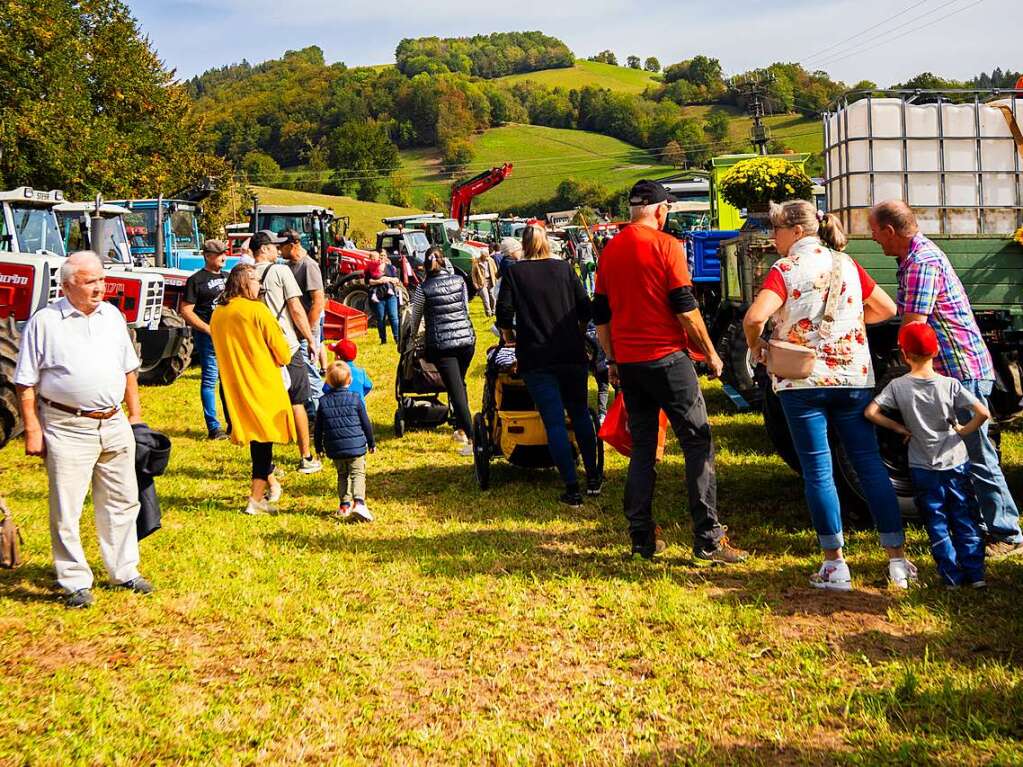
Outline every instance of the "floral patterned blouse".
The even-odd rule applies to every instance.
[[[773,266],[762,287],[781,295],[784,304],[773,316],[773,339],[786,341],[816,349],[817,359],[813,372],[808,378],[797,380],[772,377],[774,390],[779,391],[823,387],[874,388],[874,375],[867,340],[864,319],[863,301],[873,290],[876,284],[856,262],[843,254],[841,296],[829,339],[822,339],[819,334],[829,290],[832,268],[832,251],[823,245],[817,237],[809,236],[794,243],[787,256],[779,259]]]

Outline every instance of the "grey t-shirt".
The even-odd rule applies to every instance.
[[[953,430],[956,410],[971,408],[978,401],[958,380],[940,375],[925,379],[906,374],[890,382],[874,400],[880,407],[899,411],[907,428],[913,434],[909,446],[909,463],[911,467],[932,470],[946,470],[959,467],[968,462],[967,449],[961,437]]]
[[[300,300],[307,314],[312,306],[311,291],[324,291],[324,285],[321,271],[319,265],[310,256],[305,255],[297,262],[289,262],[289,266],[302,293]]]
[[[299,347],[299,338],[287,308],[287,301],[292,298],[301,298],[302,293],[290,268],[281,264],[258,263],[256,267],[256,273],[261,282],[260,297],[277,320],[287,340],[291,354],[295,354]]]

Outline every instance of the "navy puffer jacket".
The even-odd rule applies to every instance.
[[[362,397],[356,392],[348,388],[342,388],[329,391],[320,400],[316,417],[315,438],[315,445],[318,452],[332,458],[352,458],[365,455],[368,449],[375,448],[372,426],[369,420]]]

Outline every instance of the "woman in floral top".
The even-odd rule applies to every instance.
[[[828,439],[829,425],[840,440],[857,474],[889,558],[889,576],[894,584],[905,589],[916,576],[915,567],[905,559],[903,526],[897,498],[881,459],[873,426],[864,418],[864,410],[873,398],[874,378],[865,325],[886,321],[895,315],[896,308],[891,298],[852,259],[841,253],[847,240],[836,217],[820,214],[810,202],[798,200],[770,206],[776,249],[780,255],[744,320],[745,334],[754,358],[761,359],[767,346],[761,337],[769,317],[774,321],[772,338],[811,348],[817,355],[811,376],[797,380],[772,377],[802,466],[807,500],[825,561],[810,581],[817,588],[850,590],[851,576],[843,555],[841,509],[832,471],[832,455]],[[835,258],[841,259],[841,294],[829,334],[820,333]]]

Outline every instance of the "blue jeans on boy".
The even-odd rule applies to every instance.
[[[782,391],[778,394],[802,468],[806,498],[821,547],[827,550],[839,549],[844,545],[840,503],[833,475],[832,455],[828,440],[829,423],[838,436],[856,472],[884,547],[898,547],[904,544],[905,537],[897,497],[880,455],[874,427],[862,414],[874,395],[871,389],[862,388],[820,387]]]
[[[218,377],[218,365],[211,336],[196,330],[193,334],[196,351],[198,352],[201,369],[200,383],[201,381],[200,396],[207,430],[211,432],[221,428],[216,409]]]
[[[398,296],[390,296],[372,303],[377,320],[377,326],[381,344],[386,343],[386,320],[389,320],[392,332],[392,337],[396,344],[399,336]]]
[[[914,488],[916,506],[923,519],[930,539],[932,555],[940,575],[947,584],[958,585],[984,580],[984,542],[980,529],[972,513],[971,483],[967,463],[957,468],[946,470],[933,470],[911,467],[911,477]]]
[[[979,430],[964,438],[970,459],[969,469],[976,501],[988,534],[993,540],[1015,543],[1023,542],[1020,526],[1018,508],[1009,490],[1000,465],[997,451],[989,435],[989,425],[987,421]],[[994,382],[990,380],[964,380],[961,385],[986,406],[993,390]],[[962,423],[968,422],[973,416],[972,410],[957,411],[957,418]]]
[[[567,488],[578,488],[578,480],[573,451],[566,426],[565,415],[567,409],[588,479],[598,477],[596,458],[596,435],[589,411],[587,394],[588,374],[586,366],[581,364],[566,364],[551,366],[523,373],[522,377],[543,421],[547,435],[549,452]]]

